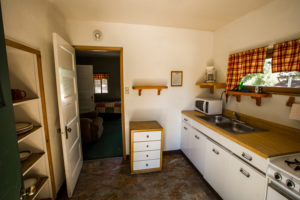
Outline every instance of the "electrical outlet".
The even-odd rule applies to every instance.
[[[125,87],[125,94],[129,94],[129,87]]]

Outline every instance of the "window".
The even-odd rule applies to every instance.
[[[99,94],[108,93],[108,73],[96,73],[98,74],[94,74],[94,80],[95,94]]]
[[[272,58],[267,58],[265,61],[264,65],[263,74],[262,73],[258,73],[248,74],[241,79],[245,86],[262,86],[266,87],[287,88],[300,88],[300,72],[286,72],[272,73],[271,64]]]

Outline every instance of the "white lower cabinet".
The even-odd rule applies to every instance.
[[[205,155],[206,147],[205,149],[206,141],[206,137],[198,131],[193,128],[191,128],[189,133],[190,149],[191,147],[190,155],[190,159],[194,165],[200,172],[202,175],[204,172]]]
[[[189,137],[190,139],[190,135],[189,133],[192,128],[191,126],[184,122],[182,123],[181,140],[181,149],[184,154],[189,158],[190,158],[190,153],[191,148],[189,142],[190,144]]]
[[[211,141],[212,140],[207,139],[206,142],[206,149],[205,166],[203,175],[206,180],[223,199],[226,199],[226,185],[230,185],[231,183],[231,179],[229,173],[228,175],[229,164],[229,160],[230,160],[232,155],[228,152],[220,147],[216,144]],[[243,199],[242,197],[240,200]]]
[[[230,156],[232,157],[227,161],[229,163],[229,167],[226,172],[230,177],[229,183],[225,185],[225,191],[224,200],[242,200],[240,199],[247,200],[264,200],[267,186],[267,182],[265,176],[263,175],[243,161],[238,158],[234,156]]]

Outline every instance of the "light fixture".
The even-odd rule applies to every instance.
[[[94,29],[93,36],[94,40],[99,41],[101,38],[102,34],[100,30],[96,29],[95,31]]]

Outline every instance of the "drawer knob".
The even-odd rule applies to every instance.
[[[146,164],[146,167],[148,167],[148,164]]]
[[[146,155],[146,157],[149,157],[149,155]]]
[[[240,168],[240,172],[245,176],[248,178],[250,177],[250,173],[245,170],[242,168]]]
[[[250,161],[252,161],[252,156],[248,155],[247,153],[243,152],[242,155],[244,158]]]
[[[148,138],[149,138],[149,135],[145,136]]]
[[[219,155],[219,151],[217,151],[217,150],[213,148],[212,150],[215,154]]]
[[[146,145],[147,149],[149,146],[150,145]]]

